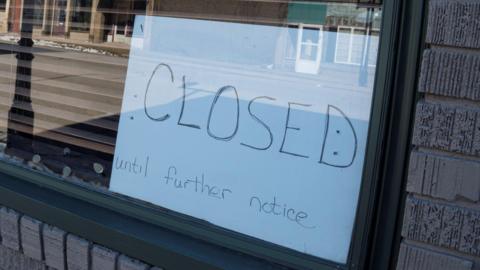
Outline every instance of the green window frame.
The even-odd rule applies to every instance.
[[[383,19],[371,118],[359,205],[357,211],[355,226],[347,264],[338,264],[296,252],[237,233],[215,227],[188,217],[122,197],[95,190],[86,185],[75,184],[40,173],[26,170],[0,160],[0,204],[7,206],[95,242],[166,269],[277,269],[288,267],[300,269],[388,269],[394,261],[394,257],[398,244],[398,230],[403,189],[417,74],[424,27],[425,0],[383,0]]]

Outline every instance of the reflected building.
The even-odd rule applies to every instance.
[[[34,30],[34,38],[43,39],[53,38],[54,39],[63,39],[74,42],[76,41],[97,43],[110,42],[124,43],[128,44],[131,36],[131,27],[133,23],[135,15],[140,14],[145,15],[146,11],[146,1],[123,1],[101,0],[34,0],[34,13],[32,22]],[[0,31],[3,33],[19,33],[22,22],[22,12],[23,6],[21,0],[4,0],[4,4],[0,6]]]
[[[201,2],[193,0],[159,0],[153,1],[137,0],[34,0],[33,17],[34,39],[50,40],[71,43],[116,45],[128,50],[131,40],[133,24],[137,15],[147,15],[189,18],[287,26],[283,36],[284,40],[277,40],[280,47],[276,53],[275,67],[286,67],[293,66],[297,72],[316,73],[321,62],[356,65],[362,65],[365,61],[374,66],[378,41],[371,42],[372,46],[366,46],[370,35],[378,40],[381,11],[365,8],[356,9],[351,5],[333,5],[325,3],[282,1],[259,1],[254,4],[242,1],[230,1],[202,0]],[[4,0],[3,5],[0,1],[0,32],[13,34],[19,33],[22,20],[22,0]]]

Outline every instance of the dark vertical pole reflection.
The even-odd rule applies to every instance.
[[[370,53],[372,28],[374,17],[374,8],[373,8],[368,7],[366,13],[367,11],[366,16],[365,38],[363,44],[364,47],[362,51],[362,56],[360,69],[359,84],[361,86],[367,86],[368,84],[369,70],[369,57]]]
[[[17,66],[16,73],[15,90],[12,104],[9,111],[8,120],[7,147],[7,151],[21,150],[26,152],[27,156],[33,154],[33,132],[34,114],[32,106],[31,93],[31,85],[32,61],[34,57],[32,53],[33,42],[32,37],[34,5],[34,0],[23,0],[23,8],[20,33],[21,37],[16,50]]]

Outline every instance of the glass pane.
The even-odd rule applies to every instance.
[[[316,61],[318,52],[318,47],[319,46],[307,43],[306,44],[302,44],[301,49],[301,59],[303,60],[307,60]]]
[[[285,58],[288,59],[294,59],[296,58],[298,37],[298,27],[294,26],[290,26],[287,28],[288,36],[285,46],[286,46]]]
[[[372,29],[370,32],[369,41],[369,45],[367,49],[368,61],[368,65],[375,66],[379,47],[379,41],[378,43],[380,33],[379,29]]]
[[[7,0],[0,8],[0,148],[3,161],[80,184],[93,186],[113,195],[121,194],[293,250],[339,263],[346,263],[350,245],[361,182],[378,50],[381,6],[315,1],[269,1],[171,0],[151,1],[119,0]]]
[[[310,44],[317,44],[320,40],[320,29],[318,28],[313,28],[305,27],[301,30],[303,30],[302,37],[302,43]]]
[[[353,29],[352,41],[351,52],[351,63],[360,65],[365,56],[365,49],[366,47],[364,43],[368,42],[367,41],[366,29]]]
[[[336,51],[335,57],[335,61],[338,63],[347,63],[350,61],[351,47],[351,43],[352,37],[350,28],[340,27],[339,26],[337,33],[337,37],[335,49]]]
[[[77,31],[88,31],[91,19],[90,17],[91,11],[91,7],[92,5],[91,0],[74,0],[72,4],[73,5],[72,12],[72,25],[70,29]]]

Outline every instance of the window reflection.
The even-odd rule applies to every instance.
[[[360,175],[362,161],[354,158],[362,155],[365,146],[378,50],[381,9],[373,4],[346,3],[278,1],[163,0],[159,1],[69,0],[6,0],[0,3],[0,124],[1,156],[4,161],[79,183],[90,183],[103,188],[110,188],[115,150],[142,142],[140,135],[150,132],[145,126],[119,132],[119,123],[136,119],[158,121],[166,109],[177,118],[183,93],[189,107],[177,122],[185,128],[198,129],[215,140],[232,141],[248,150],[275,149],[274,154],[291,156],[341,168],[353,166],[352,179]],[[126,102],[124,96],[137,100],[146,99],[146,95],[131,92],[133,88],[143,86],[145,80],[132,84],[132,78],[149,77],[161,63],[167,63],[176,77],[174,84],[152,75],[152,84],[183,90],[165,97],[158,91],[150,91],[148,102]],[[215,117],[206,118],[213,95],[222,86],[227,88],[226,96],[237,90],[239,109],[218,114],[228,102],[219,103]],[[255,122],[243,122],[252,99],[259,103],[259,113],[269,114],[272,141],[251,141],[266,134]],[[286,112],[295,105],[296,124],[310,132],[307,137],[293,136],[287,141],[282,137]],[[346,119],[334,130],[320,133],[319,125],[327,122],[325,115],[331,112]],[[321,144],[333,132],[342,138],[333,142],[341,151]],[[235,141],[236,129],[228,115],[236,115],[242,122],[238,130],[241,142]],[[151,148],[171,154],[174,150],[151,143]],[[136,162],[150,162],[140,159],[124,162],[122,166],[136,168]],[[330,259],[341,262],[346,255],[332,253]],[[315,169],[308,167],[298,173],[313,175]],[[125,134],[134,130],[138,136],[130,139]],[[342,201],[355,203],[355,194]],[[344,227],[347,232],[353,222],[344,221]],[[361,180],[355,182],[344,189],[358,187]],[[342,243],[348,247],[348,232]],[[217,151],[229,151],[223,145]],[[326,192],[313,187],[312,192]],[[218,128],[223,126],[230,127],[227,131]],[[311,127],[307,123],[321,123]],[[322,149],[333,150],[325,154]]]
[[[354,212],[356,202],[353,189],[359,186],[368,125],[378,51],[381,15],[380,5],[370,3],[365,5],[356,1],[290,1],[152,0],[6,0],[0,4],[0,156],[4,161],[76,182],[114,190],[111,180],[114,155],[120,148],[129,154],[138,148],[126,136],[134,132],[148,133],[151,128],[133,126],[119,132],[119,127],[135,120],[159,122],[166,109],[171,110],[171,122],[183,128],[198,129],[211,140],[230,141],[250,151],[263,151],[272,155],[289,155],[297,162],[305,160],[336,168],[351,168],[348,185],[335,187],[349,189],[342,201],[342,206]],[[340,262],[346,258],[351,222],[345,218],[341,224],[344,234],[335,237],[344,245],[341,253],[318,248],[315,254]],[[148,163],[154,161],[153,157],[133,159],[122,160],[120,168],[139,174],[139,163],[145,171]],[[153,143],[147,147],[169,155],[177,151],[172,148],[183,137],[169,132],[173,146]],[[315,167],[297,163],[301,180],[309,181],[320,174]],[[285,141],[285,118],[289,119],[292,110],[291,131],[300,126],[307,132],[293,135]],[[133,92],[138,87],[144,87],[149,75],[153,86],[150,94]],[[217,89],[224,89],[221,101],[208,113]],[[328,196],[314,182],[308,192],[316,192],[309,197]],[[228,154],[228,145],[209,149]],[[272,166],[263,159],[248,166]],[[335,129],[320,130],[325,123],[336,125]],[[232,117],[243,123],[232,127]],[[288,192],[299,194],[305,191],[292,188]],[[203,144],[199,143],[188,149],[201,149]],[[285,246],[301,250],[298,246],[280,243]],[[256,102],[254,112],[250,111],[252,102]],[[275,174],[276,166],[266,170]],[[173,90],[162,93],[156,88]],[[153,76],[159,67],[163,73]],[[178,119],[179,107],[183,112]],[[263,175],[272,179],[276,175]]]
[[[108,187],[128,64],[128,55],[132,46],[151,46],[172,56],[184,56],[189,49],[195,56],[195,62],[201,59],[251,67],[260,72],[276,72],[290,78],[298,77],[324,87],[367,93],[365,97],[370,98],[378,50],[381,9],[373,4],[365,5],[343,1],[337,3],[280,1],[165,0],[161,1],[119,0],[4,0],[0,5],[0,80],[2,141],[6,144],[6,159],[21,161],[24,165],[57,175]],[[162,32],[167,38],[158,37],[159,42],[150,45],[147,40],[134,37],[134,25],[138,16],[151,16],[237,23],[241,25],[260,25],[276,27],[274,35],[266,36],[261,31],[242,38],[240,30],[222,28],[202,29],[199,22],[196,36],[180,34],[174,31],[179,25],[165,28]],[[179,50],[178,44],[191,44],[190,48]],[[212,37],[221,40],[217,45],[207,41]],[[225,43],[231,44],[226,51]]]

